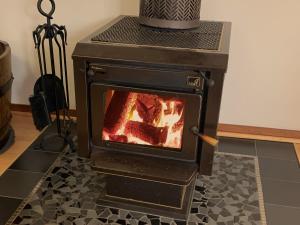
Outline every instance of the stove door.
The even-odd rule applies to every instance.
[[[202,99],[200,95],[157,90],[151,89],[143,89],[112,85],[93,83],[90,90],[90,94],[91,122],[92,140],[94,147],[104,150],[111,150],[128,152],[136,154],[143,154],[162,157],[166,157],[192,161],[196,160],[198,138],[192,133],[191,128],[200,125],[201,105]]]

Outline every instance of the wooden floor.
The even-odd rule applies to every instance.
[[[26,112],[13,112],[12,125],[15,131],[16,136],[14,145],[8,150],[0,155],[0,177],[10,166],[27,148],[37,137],[41,133],[36,130],[33,123],[31,114]],[[300,163],[300,140],[294,139],[280,138],[276,138],[268,136],[256,135],[251,135],[235,133],[223,132],[218,132],[218,136],[224,136],[228,137],[241,138],[254,139],[263,140],[278,141],[295,143],[295,147],[298,158]]]
[[[32,142],[36,139],[40,132],[36,130],[33,123],[31,114],[30,113],[18,112],[13,112],[12,126],[13,126],[15,133],[15,142],[13,146],[8,150],[0,155],[0,176],[8,169],[13,162],[23,153]]]

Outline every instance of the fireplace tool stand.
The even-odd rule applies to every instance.
[[[44,114],[43,124],[37,128],[41,129],[53,122],[51,118],[51,113],[55,113],[55,119],[57,131],[53,134],[44,136],[39,148],[47,149],[53,145],[56,150],[59,146],[61,150],[68,142],[70,145],[70,129],[72,122],[72,120],[69,115],[69,92],[66,57],[67,33],[66,27],[51,23],[52,17],[55,11],[55,4],[54,0],[50,0],[51,8],[49,12],[45,12],[42,8],[42,4],[43,0],[38,0],[37,5],[38,10],[42,15],[46,17],[47,21],[45,24],[37,26],[37,27],[33,32],[33,37],[38,56],[40,73],[41,75],[34,87],[34,94],[44,100],[42,102]],[[59,65],[59,77],[57,73],[56,65]],[[47,59],[50,59],[50,69],[48,68]],[[54,61],[58,58],[59,64]],[[46,52],[46,44],[49,48]],[[33,116],[34,114],[34,106],[33,108]],[[59,56],[55,57],[56,53]],[[41,105],[38,106],[40,109]]]

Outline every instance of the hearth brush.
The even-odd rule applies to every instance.
[[[69,142],[70,128],[72,121],[69,115],[69,92],[66,57],[67,32],[65,26],[61,26],[51,23],[52,17],[55,11],[55,4],[54,0],[49,0],[51,7],[50,11],[48,13],[43,10],[42,7],[43,0],[38,0],[37,5],[38,11],[47,18],[47,23],[38,26],[33,32],[33,37],[38,56],[40,72],[40,77],[37,81],[34,88],[34,95],[29,98],[31,104],[33,117],[37,129],[41,130],[52,123],[51,113],[55,113],[56,124],[57,132],[53,134],[44,136],[44,137],[39,148],[48,149],[52,144],[56,150],[59,145],[59,149],[64,147],[67,142]],[[57,76],[54,52],[55,46],[58,50],[59,70],[60,77]],[[49,50],[48,50],[50,62],[50,69],[51,73],[48,73],[47,67],[48,67],[45,44],[48,44]],[[63,113],[62,118],[63,124],[61,124],[61,112]]]

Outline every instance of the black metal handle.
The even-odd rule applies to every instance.
[[[214,147],[217,147],[218,145],[218,143],[219,141],[213,137],[205,135],[206,134],[202,134],[198,131],[200,130],[195,126],[191,128],[192,133],[197,136],[204,142]]]
[[[107,73],[107,70],[106,69],[101,67],[96,64],[90,64],[89,66],[88,75],[90,76],[94,76],[96,72],[97,73],[101,73],[103,74]]]
[[[52,17],[55,11],[56,6],[54,0],[49,0],[51,4],[51,9],[48,13],[43,10],[42,8],[42,4],[43,0],[38,0],[37,5],[38,10],[41,14],[49,19],[50,19],[54,18]]]
[[[215,81],[214,80],[207,77],[205,73],[206,72],[198,71],[196,72],[199,73],[201,77],[205,80],[206,85],[209,87],[213,87],[215,85]]]

